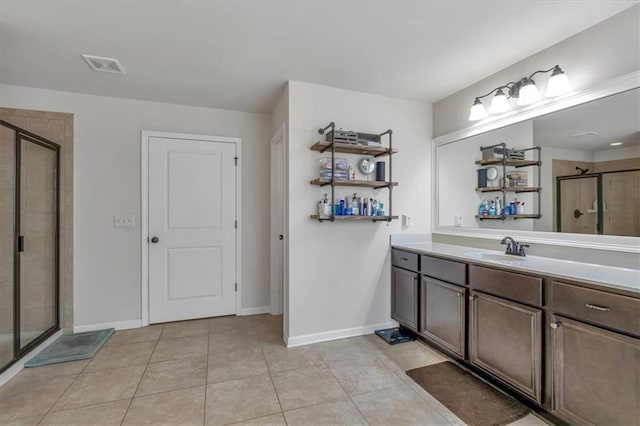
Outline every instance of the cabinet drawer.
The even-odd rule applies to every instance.
[[[503,297],[525,303],[538,306],[542,306],[542,278],[535,277],[477,266],[471,264],[469,274],[469,283],[472,288]]]
[[[425,275],[455,284],[466,285],[466,264],[454,261],[437,258],[423,255],[421,258],[421,273]]]
[[[554,311],[577,317],[592,322],[637,335],[640,335],[640,299],[610,293],[554,281],[552,285],[552,304]]]
[[[392,265],[405,269],[417,272],[419,270],[418,265],[418,254],[413,253],[395,249],[392,249]]]

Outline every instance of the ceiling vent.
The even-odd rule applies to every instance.
[[[86,62],[94,71],[121,74],[126,74],[126,72],[122,66],[117,59],[82,54],[81,56]]]

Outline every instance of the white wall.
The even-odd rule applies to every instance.
[[[509,81],[516,81],[540,69],[547,69],[559,64],[568,75],[575,90],[591,88],[611,79],[640,69],[640,6],[636,5],[574,36],[562,41],[488,77],[454,94],[435,103],[433,116],[434,136],[440,136],[470,126],[468,119],[469,110],[475,97],[484,93]],[[549,74],[535,78],[540,92],[544,93]],[[490,97],[487,97],[485,105],[490,105]]]
[[[270,115],[257,114],[96,96],[6,85],[0,85],[0,105],[7,107],[73,113],[75,126],[74,247],[75,326],[141,319],[140,234],[140,130],[152,130],[204,134],[242,138],[243,149],[242,160],[243,172],[242,217],[239,222],[243,232],[242,251],[242,308],[263,307],[269,305],[269,214],[269,142],[271,135]],[[136,217],[136,229],[113,227],[114,213],[133,213]]]
[[[617,148],[594,152],[593,155],[593,162],[600,162],[621,160],[640,157],[640,144],[635,146],[621,147]]]
[[[289,118],[288,175],[289,203],[289,314],[288,323],[289,345],[329,339],[362,332],[380,326],[390,325],[390,289],[389,234],[394,233],[430,233],[430,176],[431,104],[380,96],[293,81],[289,85]],[[413,226],[403,230],[400,221],[394,221],[388,226],[384,223],[360,222],[320,223],[309,218],[314,212],[314,204],[327,189],[310,185],[309,181],[318,176],[318,160],[323,155],[308,148],[322,137],[316,131],[333,120],[339,128],[367,132],[382,132],[388,129],[393,129],[393,144],[400,152],[393,157],[393,180],[400,183],[394,191],[393,213],[397,215],[405,213],[413,216]],[[386,203],[387,190],[376,191]],[[356,192],[362,191],[342,190],[339,195]],[[355,163],[362,156],[351,156]]]
[[[476,191],[477,183],[477,171],[480,167],[474,164],[476,160],[482,159],[480,148],[504,142],[508,148],[525,148],[533,146],[533,132],[531,120],[522,123],[506,127],[458,141],[453,142],[438,148],[438,168],[439,226],[454,226],[454,215],[462,215],[462,227],[529,230],[533,229],[533,220],[485,220],[481,221],[475,218],[478,213],[480,203],[484,200],[494,200],[498,196],[502,199],[502,194],[498,192],[481,193]],[[518,194],[507,192],[507,202],[514,198],[525,202],[526,213],[533,213],[532,201],[533,195],[526,193]],[[535,186],[534,167],[522,169],[529,172],[529,178],[530,186]],[[497,166],[499,173],[499,179],[503,177],[502,166]],[[513,169],[507,167],[507,173]]]

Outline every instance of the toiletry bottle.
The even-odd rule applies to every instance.
[[[349,162],[348,171],[348,180],[355,180],[355,172],[354,170],[351,162]]]
[[[379,206],[378,212],[378,216],[385,216],[384,205],[384,203],[380,203]]]
[[[340,201],[339,213],[337,214],[341,215],[344,215],[345,207],[345,201],[346,200],[342,199]]]
[[[500,215],[503,213],[502,210],[502,204],[501,200],[499,196],[497,196],[496,199],[496,215]]]
[[[357,194],[354,193],[352,200],[352,215],[356,216],[359,215],[359,208]]]
[[[483,216],[484,214],[484,210],[485,206],[484,201],[482,201],[479,206],[478,210],[478,214],[479,216]]]
[[[496,208],[495,204],[493,200],[491,200],[491,202],[489,210],[489,215],[491,216],[495,216],[496,214]]]

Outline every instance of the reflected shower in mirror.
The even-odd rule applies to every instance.
[[[626,236],[640,236],[640,89],[637,88],[460,140],[438,146],[438,214],[440,226],[453,226],[457,217],[462,217],[462,226],[480,228]]]

